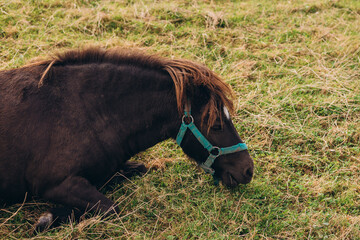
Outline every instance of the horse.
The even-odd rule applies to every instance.
[[[83,49],[74,49],[65,51],[16,69],[0,71],[0,199],[7,205],[36,197],[59,204],[64,207],[51,209],[40,217],[35,226],[38,232],[65,221],[75,211],[80,216],[90,209],[109,215],[116,214],[119,210],[114,202],[97,190],[119,171],[128,176],[137,173],[141,174],[147,171],[145,164],[128,161],[134,155],[166,139],[174,139],[186,154],[215,179],[230,188],[251,182],[254,165],[245,143],[241,140],[231,120],[230,113],[234,112],[232,88],[206,66],[189,60],[168,58],[132,49],[90,47]]]

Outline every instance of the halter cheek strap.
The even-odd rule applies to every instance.
[[[216,146],[213,146],[205,137],[199,130],[194,123],[194,120],[191,114],[191,108],[189,104],[186,109],[182,118],[182,123],[178,132],[176,140],[177,144],[180,146],[186,132],[188,128],[189,129],[206,150],[209,152],[209,156],[205,162],[200,164],[199,166],[204,169],[205,172],[210,174],[214,177],[216,186],[218,183],[218,179],[216,179],[214,174],[215,170],[211,167],[214,162],[216,158],[222,155],[233,153],[241,151],[248,149],[245,143],[239,143],[235,145],[228,147],[221,148]],[[185,119],[189,119],[191,121],[188,123],[186,123]]]

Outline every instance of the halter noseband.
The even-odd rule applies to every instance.
[[[245,143],[239,143],[235,145],[228,147],[221,148],[216,146],[213,146],[205,137],[194,124],[194,120],[191,114],[191,108],[189,103],[185,108],[184,114],[182,118],[182,123],[178,132],[176,140],[177,144],[180,146],[181,143],[188,128],[202,145],[209,153],[207,160],[199,165],[207,173],[211,174],[215,180],[215,184],[218,184],[218,179],[216,179],[214,174],[215,170],[211,167],[214,162],[216,158],[222,155],[233,153],[241,151],[248,149]],[[186,118],[192,120],[188,123],[184,122]]]

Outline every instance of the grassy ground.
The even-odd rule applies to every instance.
[[[48,0],[40,1],[0,0],[0,69],[17,68],[36,56],[44,56],[55,50],[95,44],[107,47],[118,46],[142,48],[165,56],[190,59],[204,63],[221,75],[235,89],[237,96],[237,112],[233,119],[242,138],[247,142],[255,162],[255,178],[250,184],[230,191],[225,188],[212,186],[212,180],[187,159],[173,142],[169,141],[160,144],[133,158],[158,167],[142,178],[136,177],[104,193],[118,202],[122,211],[119,218],[103,219],[95,216],[77,224],[68,224],[36,236],[41,239],[102,239],[106,238],[135,239],[314,239],[360,239],[360,14],[360,0],[294,0],[278,1],[258,0],[236,1],[132,1]],[[0,239],[30,238],[33,225],[37,218],[50,204],[42,202],[29,202],[0,209]]]

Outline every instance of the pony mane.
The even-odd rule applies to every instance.
[[[208,116],[207,124],[209,132],[210,126],[213,126],[218,116],[221,118],[220,110],[222,106],[227,107],[230,112],[233,113],[234,107],[232,99],[234,97],[231,87],[212,71],[205,66],[188,60],[179,59],[177,60],[168,60],[164,67],[164,68],[170,75],[175,85],[176,94],[178,109],[180,113],[184,114],[184,107],[188,99],[187,92],[190,88],[203,86],[209,90],[209,99],[204,108],[202,115],[202,124],[204,123],[204,119]]]
[[[209,96],[209,100],[206,104],[202,116],[202,124],[207,116],[208,131],[214,124],[218,116],[222,106],[226,106],[230,112],[234,112],[234,107],[232,99],[234,95],[230,86],[212,71],[205,66],[188,60],[180,59],[172,59],[161,57],[157,55],[153,55],[145,54],[138,50],[117,48],[105,49],[98,47],[89,47],[82,50],[81,49],[69,50],[61,53],[57,53],[46,60],[41,60],[24,67],[30,67],[36,65],[43,65],[47,66],[37,86],[41,87],[46,79],[51,79],[50,73],[52,66],[61,65],[76,65],[94,63],[102,63],[125,64],[139,66],[167,71],[174,83],[178,110],[180,114],[184,114],[184,107],[191,96],[186,95],[197,87],[204,87],[208,90]]]

